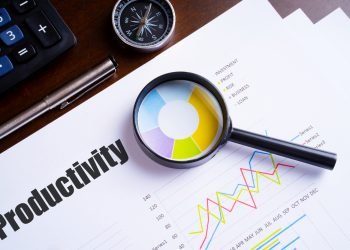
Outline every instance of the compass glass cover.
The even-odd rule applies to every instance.
[[[161,42],[172,32],[174,21],[173,9],[167,1],[161,0],[143,0],[135,1],[121,0],[116,6],[114,16],[114,24],[118,35],[128,43],[140,46],[150,46]]]

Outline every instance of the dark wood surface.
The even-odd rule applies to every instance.
[[[175,34],[168,46],[158,52],[150,54],[140,54],[121,47],[116,38],[111,23],[111,13],[116,0],[105,0],[101,1],[91,0],[52,0],[53,4],[76,36],[78,41],[76,46],[65,54],[29,79],[0,97],[0,124],[6,121],[21,111],[29,107],[66,82],[73,79],[111,54],[116,58],[119,64],[119,68],[117,76],[104,83],[64,110],[52,110],[26,125],[17,131],[0,141],[0,153],[59,117],[68,111],[112,84],[118,79],[129,73],[193,32],[225,11],[239,2],[239,0],[171,0],[177,16]]]
[[[0,97],[0,124],[4,122],[41,99],[54,90],[83,73],[109,55],[113,55],[119,63],[119,68],[117,76],[101,85],[64,110],[54,110],[47,113],[0,141],[0,152],[2,152],[54,120],[113,83],[118,79],[124,76],[181,40],[225,11],[237,4],[241,0],[171,0],[176,12],[177,18],[175,34],[168,46],[158,52],[150,54],[140,54],[121,47],[117,40],[111,25],[111,13],[116,0],[51,0],[63,18],[75,34],[78,40],[77,46],[72,49],[41,71]],[[314,24],[339,7],[350,17],[350,0],[268,0],[283,19],[300,7]]]

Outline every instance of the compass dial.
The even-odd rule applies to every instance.
[[[175,15],[174,10],[169,1],[165,0],[119,0],[115,5],[112,18],[114,29],[121,41],[134,48],[145,51],[152,51],[161,48],[169,41],[175,26]]]

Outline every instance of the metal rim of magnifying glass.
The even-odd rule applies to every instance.
[[[228,140],[232,127],[231,122],[226,104],[221,94],[211,82],[203,77],[199,75],[193,73],[185,72],[172,72],[160,76],[153,80],[144,87],[137,98],[134,106],[133,113],[133,126],[134,132],[137,142],[143,151],[152,159],[162,165],[172,168],[185,169],[195,167],[203,164],[212,158],[217,152]],[[139,132],[138,125],[138,113],[140,106],[142,102],[149,92],[158,86],[172,80],[184,80],[192,82],[196,84],[200,85],[206,89],[215,97],[219,104],[222,112],[223,123],[223,127],[222,132],[219,138],[216,143],[210,151],[204,155],[196,159],[189,160],[185,161],[177,161],[168,159],[161,156],[157,154],[150,148],[143,141]]]

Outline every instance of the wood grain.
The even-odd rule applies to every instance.
[[[119,78],[124,76],[153,58],[162,51],[150,54],[140,54],[124,48],[118,43],[111,25],[111,13],[116,0],[105,0],[101,1],[89,0],[52,0],[53,4],[76,36],[78,40],[78,45],[42,70],[0,97],[0,123],[4,122],[41,99],[55,89],[61,86],[66,82],[73,79],[109,55],[113,55],[120,65],[117,77],[112,79],[98,87],[65,110],[53,110],[38,118],[7,137],[0,142],[0,152],[2,152],[54,120],[113,83]],[[176,30],[171,42],[164,50],[170,47],[219,15],[239,2],[239,0],[171,0],[177,16]]]
[[[153,58],[159,53],[170,47],[241,1],[239,0],[171,0],[176,12],[177,18],[175,34],[170,44],[161,51],[150,54],[142,54],[134,52],[122,47],[118,42],[111,25],[111,13],[116,0],[105,0],[101,1],[89,0],[51,0],[63,18],[75,34],[78,40],[78,45],[41,71],[0,97],[0,124],[4,122],[41,99],[54,90],[86,71],[91,67],[105,58],[109,55],[113,55],[117,60],[120,66],[117,76],[93,90],[68,108],[63,110],[54,110],[49,112],[0,141],[0,153],[33,133],[112,84],[119,78],[124,76]],[[317,21],[335,8],[339,6],[349,15],[350,11],[350,0],[313,0],[313,5],[307,0],[269,0],[283,18],[298,8],[304,8],[307,14],[312,20]]]

